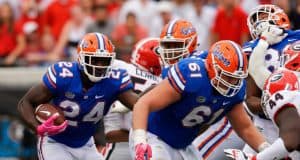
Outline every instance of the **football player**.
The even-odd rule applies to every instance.
[[[235,43],[231,41],[219,41],[211,47],[206,59],[196,58],[187,58],[180,61],[169,69],[168,76],[153,89],[141,97],[135,105],[133,112],[133,129],[129,140],[131,152],[136,160],[143,160],[152,157],[153,160],[161,159],[170,160],[190,160],[199,159],[200,156],[195,147],[190,143],[203,131],[226,115],[234,128],[241,137],[255,149],[257,150],[266,142],[256,129],[245,111],[243,105],[243,101],[245,94],[245,84],[244,80],[247,76],[247,61],[239,46]]]
[[[99,122],[108,111],[112,103],[116,100],[118,100],[128,107],[132,107],[137,100],[137,96],[132,89],[132,83],[126,70],[118,69],[113,69],[112,66],[115,56],[114,47],[110,40],[105,35],[98,33],[88,33],[83,38],[78,45],[78,61],[70,62],[57,62],[49,67],[43,77],[42,82],[31,88],[20,101],[18,107],[20,113],[25,122],[34,130],[39,137],[38,147],[39,159],[44,159],[48,160],[57,159],[69,160],[76,159],[103,159],[102,155],[97,151],[92,137]],[[41,124],[34,117],[34,109],[40,104],[51,102],[63,111],[66,121],[59,126],[53,125],[53,122],[58,116],[53,116]]]
[[[268,142],[272,143],[278,136],[276,129],[272,123],[268,118],[264,116],[261,105],[260,100],[261,95],[264,82],[271,73],[277,69],[280,65],[280,58],[283,50],[287,45],[292,43],[300,39],[300,31],[290,31],[290,23],[288,17],[283,10],[278,7],[274,5],[260,5],[251,12],[248,17],[247,21],[249,29],[254,40],[249,42],[245,44],[243,48],[245,53],[249,55],[249,72],[250,76],[248,76],[247,81],[247,98],[246,100],[248,109],[253,113],[253,120],[255,124],[259,129],[265,136]],[[248,146],[246,146],[244,152],[255,152]]]
[[[200,57],[205,59],[207,56],[207,51],[196,51],[197,43],[197,32],[191,23],[185,20],[174,20],[169,22],[163,29],[160,38],[160,44],[159,49],[161,57],[164,62],[164,68],[162,76],[164,79],[167,75],[167,72],[169,67],[178,62],[178,61],[187,57],[199,58]],[[237,135],[233,130],[227,118],[225,117],[211,126],[204,132],[195,139],[193,143],[197,148],[201,154],[200,157],[209,160],[222,159],[226,158],[222,151],[226,148],[239,148],[241,149],[244,145],[244,143]]]
[[[123,69],[126,69],[131,78],[133,85],[133,90],[138,94],[144,91],[151,86],[156,84],[161,80],[160,76],[161,72],[161,64],[159,56],[157,53],[157,50],[159,42],[159,38],[147,38],[139,41],[135,46],[132,53],[131,60],[131,64],[126,63],[122,61],[118,61],[117,66]],[[129,131],[131,127],[132,116],[131,112],[125,113],[126,114],[109,112],[104,118],[104,122],[106,137],[107,142],[113,142],[105,148],[105,160],[131,160],[128,141]],[[113,104],[112,109],[119,108],[125,108],[119,101]]]
[[[300,81],[299,77],[300,69],[300,41],[297,41],[285,48],[282,58],[282,66],[286,69],[280,69],[271,75],[267,80],[264,86],[264,90],[262,98],[262,105],[264,112],[272,121],[274,125],[278,128],[280,137],[269,147],[263,151],[254,156],[250,154],[246,154],[239,150],[233,149],[225,150],[225,153],[230,157],[237,160],[249,160],[253,159],[262,160],[269,160],[285,158],[289,156],[290,159],[295,160],[300,159],[300,126],[298,122],[300,122],[300,107],[299,103],[300,89],[299,83]]]
[[[300,159],[300,124],[299,126],[300,118],[300,105],[299,98],[300,94],[299,79],[294,72],[287,70],[279,70],[274,72],[267,81],[264,88],[263,101],[262,101],[264,109],[267,115],[278,128],[279,132],[279,138],[275,140],[273,144],[261,152],[256,155],[246,154],[239,150],[231,149],[225,150],[225,153],[230,157],[236,160],[267,160],[282,159],[287,158],[292,160],[296,160]]]

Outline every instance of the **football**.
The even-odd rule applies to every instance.
[[[63,114],[62,110],[61,110],[57,107],[56,107],[51,104],[41,104],[36,108],[35,112],[35,116],[37,120],[41,123],[42,123],[52,116],[53,115],[57,113],[58,115],[59,113],[59,115],[55,121],[54,122],[55,125],[59,125],[63,123],[65,120],[64,114]]]

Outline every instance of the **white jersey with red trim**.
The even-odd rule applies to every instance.
[[[115,60],[114,65],[114,67],[126,70],[130,76],[134,84],[134,91],[139,93],[144,91],[151,86],[161,81],[161,77],[153,75],[151,73],[141,69],[132,64],[130,64],[120,60]]]
[[[299,116],[300,114],[300,92],[298,91],[294,91],[282,90],[284,91],[279,91],[272,95],[266,106],[266,111],[268,115],[273,122],[276,127],[275,119],[280,110],[281,110],[287,107],[294,107],[297,109]],[[299,160],[300,156],[300,152],[299,151],[295,151],[289,154],[289,158],[293,160]]]
[[[146,71],[142,70],[138,68],[132,64],[127,63],[123,61],[117,60],[115,60],[114,65],[114,67],[119,68],[125,69],[128,73],[132,81],[133,85],[133,89],[136,93],[140,93],[144,91],[151,86],[161,81],[161,78],[150,73]],[[105,129],[105,133],[107,133],[113,130],[125,129],[128,130],[131,128],[131,112],[127,113],[128,114],[111,113],[109,112],[104,118]],[[117,101],[112,105],[122,105],[121,103]]]
[[[266,106],[266,111],[268,115],[273,122],[275,122],[275,119],[279,111],[286,107],[294,107],[297,109],[299,116],[300,114],[300,92],[298,91],[290,91],[285,90],[277,92],[271,96]],[[275,125],[277,124],[275,123],[274,123]]]

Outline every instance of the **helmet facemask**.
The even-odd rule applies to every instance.
[[[214,68],[216,74],[215,77],[211,79],[211,83],[214,88],[221,94],[224,96],[229,97],[236,95],[241,88],[243,84],[243,79],[247,77],[247,73],[246,75],[243,71],[235,71],[235,73],[231,73],[221,69],[221,67],[215,63]]]
[[[278,25],[279,21],[283,21],[286,19],[281,19],[280,14],[284,14],[284,13],[279,7],[272,5],[262,5],[264,6],[260,6],[253,11],[253,12],[249,14],[249,16],[247,20],[247,24],[249,28],[252,38],[255,39],[259,37],[263,31],[267,29],[269,26],[274,25],[275,25],[282,28],[289,28],[289,25],[287,24],[282,24],[281,26],[279,23]]]
[[[106,51],[102,51],[98,50],[95,52],[82,52],[80,55],[79,60],[81,64],[83,67],[84,72],[92,82],[97,82],[105,78],[108,78],[109,74],[111,71],[113,62],[115,58],[115,53],[110,53]]]
[[[265,89],[262,93],[261,102],[262,109],[266,117],[269,118],[266,108],[268,102],[271,96],[270,93],[266,90]]]
[[[192,44],[193,43],[196,36],[194,36],[184,39],[168,38],[164,38],[160,40],[158,51],[160,53],[162,60],[164,64],[171,65],[177,62],[181,59],[186,57],[190,52],[189,49]]]

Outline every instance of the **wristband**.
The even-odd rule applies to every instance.
[[[260,152],[269,147],[271,145],[267,142],[263,142],[263,143],[259,145],[258,150]]]
[[[256,157],[257,160],[276,159],[280,159],[288,157],[289,153],[284,144],[283,140],[280,138],[278,138],[274,143],[263,151],[257,154]]]
[[[140,144],[141,143],[145,143],[143,144],[147,143],[147,132],[143,129],[135,129],[133,132],[133,137],[134,145]]]

